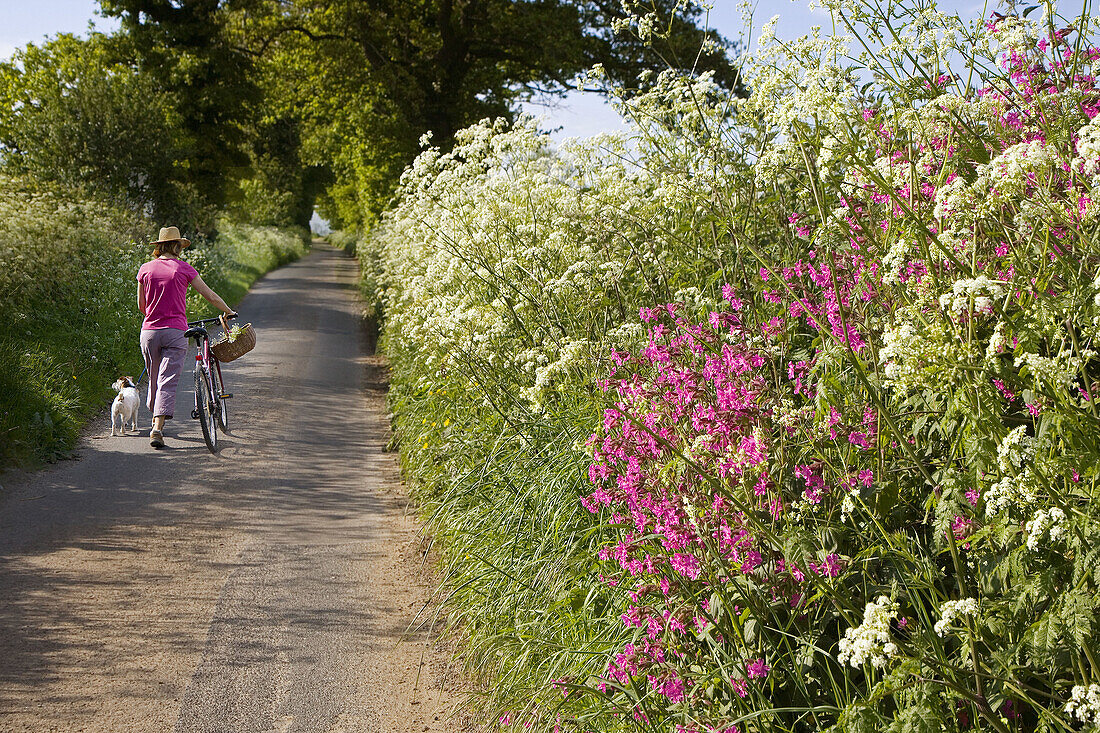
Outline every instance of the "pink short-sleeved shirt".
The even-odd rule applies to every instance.
[[[137,279],[144,294],[146,306],[145,318],[142,325],[142,330],[151,330],[172,328],[187,330],[186,311],[186,292],[188,284],[199,274],[192,266],[182,260],[157,258],[146,263],[138,270]]]

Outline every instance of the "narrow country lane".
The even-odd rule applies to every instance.
[[[217,458],[208,452],[190,412],[190,361],[185,369],[176,418],[167,424],[165,451],[153,452],[148,443],[148,415],[143,410],[139,436],[108,437],[107,418],[93,426],[78,457],[37,474],[0,477],[0,727],[0,731],[174,731],[178,733],[456,731],[465,727],[456,710],[439,651],[429,645],[423,632],[403,638],[428,595],[419,573],[417,538],[393,455],[383,452],[388,435],[379,365],[367,354],[355,299],[356,263],[335,250],[319,245],[306,259],[264,277],[238,308],[255,325],[259,336],[257,350],[226,367],[231,432]]]

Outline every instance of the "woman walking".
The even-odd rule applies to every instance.
[[[138,306],[144,317],[141,329],[141,347],[149,379],[147,406],[154,416],[149,440],[154,448],[164,447],[163,428],[166,419],[171,419],[174,411],[177,385],[183,366],[187,343],[184,333],[187,329],[186,312],[186,292],[189,285],[210,303],[229,316],[234,314],[222,298],[207,286],[194,268],[179,257],[183,249],[190,245],[190,241],[182,237],[178,227],[161,227],[158,240],[153,243],[153,259],[142,265],[137,274],[138,286]]]

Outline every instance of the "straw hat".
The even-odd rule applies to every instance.
[[[182,237],[179,229],[175,226],[163,227],[159,230],[158,240],[151,243],[155,245],[162,243],[174,241],[181,241],[184,248],[190,246],[190,240]]]

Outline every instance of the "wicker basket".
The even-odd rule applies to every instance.
[[[256,344],[255,330],[250,322],[242,327],[239,335],[233,342],[229,342],[227,336],[224,332],[218,339],[210,345],[211,352],[219,362],[230,362],[242,356],[252,350]]]

